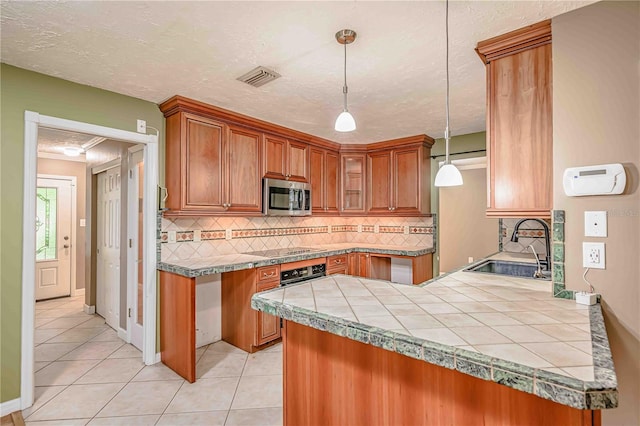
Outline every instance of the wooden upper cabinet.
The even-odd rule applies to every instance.
[[[305,182],[309,182],[309,145],[301,142],[294,141],[271,135],[264,135],[264,177]]]
[[[229,125],[229,135],[227,143],[228,171],[227,198],[227,207],[229,211],[250,211],[261,212],[262,202],[260,158],[261,146],[261,134],[258,132]]]
[[[478,43],[476,50],[486,65],[487,83],[487,114],[488,200],[487,215],[501,217],[549,217],[552,204],[552,73],[551,21],[546,21]]]
[[[342,187],[341,212],[345,214],[351,213],[358,214],[362,214],[366,212],[365,199],[365,193],[366,187],[365,183],[366,177],[366,154],[362,153],[341,153],[341,175]]]
[[[367,153],[368,184],[367,210],[369,214],[391,215],[418,215],[430,213],[430,147],[433,141],[424,139],[424,141],[401,147],[382,149]]]
[[[165,205],[173,213],[183,213],[204,214],[224,211],[225,195],[224,178],[226,125],[217,121],[186,113],[180,113],[167,118],[167,137],[166,176],[168,195]]]
[[[338,152],[315,147],[310,147],[310,182],[312,190],[312,214],[338,214],[338,188],[339,166],[339,156]]]
[[[392,177],[392,150],[386,150],[367,154],[369,181],[368,208],[369,213],[391,214],[392,210],[392,188],[393,184]]]
[[[431,173],[430,150],[422,146],[416,146],[414,147],[394,150],[392,158],[393,172],[393,202],[392,209],[395,214],[407,213],[426,213],[430,212],[430,183]]]
[[[295,141],[288,141],[287,152],[288,174],[287,178],[290,180],[305,182],[309,182],[309,152],[310,148],[308,144]]]

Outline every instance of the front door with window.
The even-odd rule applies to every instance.
[[[72,205],[72,180],[45,178],[37,178],[36,203],[36,288],[35,292],[36,300],[42,300],[71,295],[71,279]]]

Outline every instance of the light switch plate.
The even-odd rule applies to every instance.
[[[605,244],[601,243],[583,242],[583,267],[588,268],[601,269],[605,269]]]
[[[584,232],[584,236],[591,237],[607,237],[607,211],[585,211],[584,216],[584,224],[585,228]]]
[[[79,226],[82,227],[86,227],[86,219],[79,219]]]
[[[168,243],[176,243],[176,231],[168,231]]]
[[[201,230],[194,230],[193,233],[193,241],[196,242],[200,242],[201,240]]]

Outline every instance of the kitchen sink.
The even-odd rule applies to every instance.
[[[464,271],[471,272],[478,272],[519,277],[534,278],[534,275],[537,270],[537,265],[530,263],[497,260],[490,259],[464,269]],[[544,278],[539,278],[537,279],[547,280],[551,280],[551,271],[542,270]]]

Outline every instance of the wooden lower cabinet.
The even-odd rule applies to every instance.
[[[261,346],[281,337],[280,318],[257,310],[256,337],[255,342],[257,346]],[[279,278],[275,280],[263,282],[258,282],[256,286],[256,292],[259,292],[272,289],[279,286]]]
[[[252,353],[261,349],[266,345],[280,338],[280,323],[279,318],[253,310],[250,305],[251,298],[256,292],[270,289],[279,286],[280,267],[276,265],[260,268],[222,273],[221,299],[222,309],[222,340],[227,342],[247,352]]]
[[[349,274],[349,254],[343,254],[341,255],[336,255],[327,257],[326,266],[326,275],[339,274]]]
[[[195,382],[196,376],[195,366],[196,362],[195,355],[195,323],[196,319],[195,312],[196,278],[190,278],[167,272],[160,271],[160,291],[159,316],[161,361],[182,377],[191,383]]]
[[[288,321],[284,321],[283,336],[283,418],[285,426],[304,425],[530,425],[597,426],[601,424],[600,411],[580,410],[540,398],[534,395],[396,353]]]

